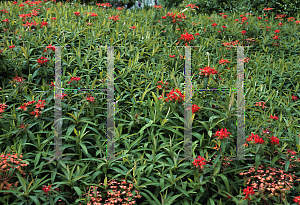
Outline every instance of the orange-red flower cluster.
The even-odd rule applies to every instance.
[[[255,193],[252,187],[246,186],[248,187],[243,190],[244,194],[246,194],[246,197],[243,199],[249,199],[250,201],[249,195],[251,195],[255,194]]]
[[[190,7],[192,9],[196,8],[194,7],[199,8],[199,7],[194,4],[189,4],[185,7]]]
[[[279,145],[279,139],[277,137],[271,136],[273,137],[268,137],[271,139],[271,143],[275,145]]]
[[[207,67],[203,67],[205,68],[199,69],[201,71],[200,75],[210,76],[212,74],[217,74],[218,73],[217,70],[213,69],[215,68]]]
[[[113,6],[108,3],[100,3],[102,4],[98,3],[95,5],[105,7],[111,7]]]
[[[48,186],[48,188],[45,184],[42,188],[43,190],[46,194],[47,197],[48,195],[48,193],[51,189],[51,185]]]
[[[38,59],[38,63],[41,65],[46,63],[47,62],[51,60],[49,60],[43,56]]]
[[[158,81],[157,84],[159,85],[155,86],[159,89],[162,89],[162,87],[164,84],[162,81]],[[164,89],[167,90],[168,88],[169,83],[167,82],[165,82],[165,85]]]
[[[154,5],[153,7],[158,9],[159,8],[164,8],[162,6],[158,5]]]
[[[172,101],[170,102],[174,102],[178,100],[179,103],[182,103],[184,100],[185,95],[181,95],[183,94],[177,89],[176,88],[175,92],[173,88],[172,91],[168,94],[167,95],[167,99],[166,97],[165,102]]]
[[[265,102],[256,102],[255,106],[262,106],[260,107],[265,108]]]
[[[115,21],[119,20],[119,15],[115,15],[117,16],[113,16],[108,19],[110,20],[111,18],[114,22]]]
[[[214,134],[215,138],[217,135],[219,140],[220,138],[221,140],[225,138],[228,138],[231,133],[226,131],[228,130],[226,128],[222,128],[221,130],[216,131],[215,136]]]
[[[78,81],[82,79],[79,77],[71,77],[71,81],[68,82],[69,85],[72,81]]]
[[[257,135],[254,135],[252,132],[251,135],[245,140],[249,142],[249,141],[253,141],[255,144],[259,144],[257,143],[262,144],[265,142],[265,141]]]
[[[227,65],[225,64],[230,63],[228,60],[222,58],[219,62],[219,64]]]
[[[165,15],[168,16],[169,16],[173,18],[172,23],[175,23],[176,21],[176,17],[177,19],[177,20],[182,21],[181,19],[187,20],[186,19],[186,18],[184,14],[185,13],[179,13],[176,15],[175,13],[171,12],[172,13],[169,12]]]
[[[293,201],[297,203],[299,204],[297,205],[300,205],[300,196],[298,196],[294,198]]]
[[[199,169],[203,169],[203,166],[206,165],[206,161],[205,158],[204,158],[200,156],[197,156],[199,157],[195,159],[193,163],[192,161],[192,163],[196,168],[199,167]]]
[[[38,103],[34,106],[36,106],[36,109],[34,111],[30,112],[30,115],[34,115],[34,117],[39,117],[41,113],[41,111],[39,111],[39,109],[40,107],[42,111],[43,110],[45,106],[44,107],[45,101],[46,100],[38,100]],[[16,109],[23,109],[21,110],[25,111],[27,110],[27,106],[28,106],[36,102],[37,101],[29,101],[31,102],[24,103],[18,108]]]

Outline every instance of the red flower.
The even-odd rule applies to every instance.
[[[217,74],[218,73],[217,70],[213,69],[215,68],[208,67],[204,67],[204,68],[198,70],[202,70],[200,74],[200,75],[204,75],[207,76],[208,74],[208,76],[212,74]]]
[[[244,35],[246,34],[246,31],[245,32],[244,30],[240,32]]]
[[[219,136],[218,139],[222,139],[221,140],[225,138],[228,138],[229,134],[230,135],[232,134],[226,131],[228,130],[225,128],[223,130],[223,127],[220,131],[218,130],[215,134],[214,136],[217,137],[215,136]]]
[[[37,110],[39,108],[43,108],[44,110],[44,104],[43,103],[41,104],[38,103],[36,106]]]
[[[24,7],[25,5],[24,4],[20,4],[19,7]]]
[[[204,158],[200,156],[197,156],[199,157],[195,159],[194,162],[191,163],[197,168],[199,165],[199,169],[203,169],[203,166],[206,165],[206,161],[205,158]]]
[[[47,62],[51,60],[49,60],[43,56],[42,57],[38,59],[38,63],[41,65],[46,63]]]
[[[256,102],[256,105],[254,106],[262,106],[262,108],[265,108],[265,102]]]
[[[275,35],[275,36],[272,38],[276,40],[280,37]]]
[[[30,112],[31,115],[35,115],[35,117],[39,117],[41,113],[42,112],[37,109],[33,110],[35,111]]]
[[[294,198],[293,201],[299,204],[300,205],[300,196],[298,196]]]
[[[45,186],[42,188],[43,190],[46,194],[47,197],[48,195],[49,190],[50,192],[51,185],[47,186],[49,187]]]
[[[123,8],[122,7],[118,7],[117,10],[122,10]]]
[[[40,28],[44,27],[42,26],[47,26],[49,24],[47,22],[43,21],[41,23],[41,27]]]
[[[280,26],[281,26],[284,24],[282,23],[277,24]]]
[[[17,77],[13,78],[15,82],[16,81],[22,83],[25,79],[22,78],[24,77],[20,77],[16,76]]]
[[[293,155],[297,154],[294,150],[288,149],[287,148],[287,153],[291,153]]]
[[[274,8],[265,8],[262,10],[269,11],[267,10],[272,10]]]
[[[192,34],[185,33],[187,34],[182,34],[180,40],[190,41],[195,39],[194,38]]]
[[[56,18],[54,17],[51,18],[52,20],[56,20]]]
[[[31,23],[27,21],[25,25],[24,23],[23,26],[31,27],[32,26],[37,26],[39,24],[35,22],[35,19],[33,23]]]
[[[134,26],[132,27],[130,28],[132,29],[136,29],[136,27]]]
[[[292,100],[295,100],[296,102],[297,98],[297,97],[293,95],[292,98]]]
[[[240,19],[235,19],[236,22],[240,21],[238,20]]]
[[[265,142],[262,138],[257,137],[257,138],[254,139],[254,141],[257,145],[257,143],[262,144]]]
[[[257,19],[260,19],[258,20],[263,19],[261,17],[257,17]]]
[[[215,23],[211,25],[214,27],[218,25],[218,24]]]
[[[24,111],[28,110],[26,109],[28,108],[24,105],[22,105],[18,108],[16,109],[22,109]]]
[[[19,126],[15,126],[17,127],[25,130],[26,128],[24,124],[23,125],[23,121],[22,124]]]
[[[109,18],[109,20],[112,19],[114,21],[116,21],[120,19],[118,17],[120,16],[118,15],[114,16],[113,16]]]
[[[201,34],[197,33],[196,32],[195,36],[199,36]]]
[[[167,17],[166,16],[162,16],[162,19],[166,19]]]
[[[168,55],[172,58],[175,58],[175,55],[171,56],[173,55]]]
[[[87,97],[87,100],[91,101],[89,102],[94,102],[94,99],[96,98],[89,96],[91,97]]]
[[[15,45],[11,45],[13,46],[9,46],[10,49],[15,48]]]
[[[196,113],[194,112],[199,112],[200,107],[197,105],[192,105],[192,114]],[[187,110],[189,109],[191,108],[187,108]]]
[[[56,47],[55,49],[55,46],[52,46],[50,43],[50,45],[46,47],[46,49],[50,49],[54,51],[55,51]]]
[[[219,62],[219,64],[227,65],[225,64],[230,63],[228,60],[222,58]]]
[[[78,11],[74,12],[74,13],[76,16],[80,16],[80,12],[76,12]]]
[[[174,89],[172,89],[172,91],[168,94],[167,95],[167,99],[165,99],[165,102],[172,101],[170,102],[175,102],[177,99],[179,103],[183,102],[184,100],[184,98],[185,96],[181,94],[181,93],[177,88],[175,92],[174,93]]]
[[[5,108],[6,108],[7,104],[6,106],[6,103],[2,103],[4,104],[0,104],[0,113],[3,113]]]
[[[61,95],[61,99],[64,99],[65,95],[66,97],[67,95],[63,93]]]
[[[159,5],[155,5],[152,7],[157,8],[163,8],[163,7]]]
[[[225,26],[221,26],[225,29],[227,27]]]
[[[273,119],[278,120],[278,117],[274,115],[273,117],[271,114],[270,118]]]
[[[190,5],[191,9],[193,9],[196,7],[197,8],[200,8],[194,4],[190,4],[185,7],[189,7]]]
[[[2,21],[8,23],[10,21],[7,19],[5,19]]]
[[[252,132],[251,135],[245,140],[248,141],[254,141],[255,144],[260,143],[258,144],[263,144],[265,141],[257,135],[254,135]]]
[[[275,145],[279,145],[279,139],[277,137],[271,136],[273,137],[268,137],[271,139],[271,143]]]
[[[227,15],[225,15],[221,16],[225,19],[227,18]]]
[[[248,186],[246,186],[248,187],[243,190],[244,194],[246,194],[246,197],[243,199],[249,199],[250,201],[249,195],[251,195],[255,194],[253,188]]]
[[[93,16],[97,17],[97,14],[95,13],[91,13],[91,16],[95,17]]]
[[[279,33],[280,31],[279,30],[275,30],[275,33]]]

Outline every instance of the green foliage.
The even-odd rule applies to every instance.
[[[27,5],[21,10],[18,5],[8,4],[8,13],[2,10],[1,16],[10,20],[8,24],[1,24],[0,35],[0,88],[0,152],[12,151],[23,155],[30,176],[15,176],[11,179],[19,182],[19,186],[13,189],[0,191],[0,204],[78,204],[87,202],[85,195],[101,182],[101,191],[114,191],[108,181],[126,179],[142,197],[136,200],[138,205],[159,204],[248,204],[243,190],[249,185],[244,173],[264,165],[264,175],[270,167],[276,167],[278,183],[282,171],[296,176],[290,190],[286,190],[286,199],[275,195],[268,198],[268,203],[291,203],[294,197],[299,195],[299,162],[295,161],[299,157],[300,103],[300,93],[299,24],[295,21],[282,20],[283,26],[279,25],[280,20],[275,18],[273,11],[263,11],[264,5],[257,12],[267,13],[268,21],[244,13],[238,10],[246,8],[248,3],[238,9],[237,1],[230,3],[221,0],[219,6],[204,0],[201,12],[223,12],[227,9],[227,19],[217,13],[210,16],[203,13],[198,13],[182,4],[177,8],[151,8],[127,11],[88,5],[84,6],[73,4],[60,5],[49,1],[41,4],[39,16],[26,19],[31,22],[35,19],[39,23],[46,20],[49,25],[42,27],[38,26],[26,27],[19,15],[31,13],[33,8]],[[63,97],[55,98],[54,81],[56,53],[47,46],[51,45],[62,46],[61,59],[61,84]],[[189,47],[191,52],[192,107],[186,104],[188,95],[186,91]],[[56,138],[57,130],[53,121],[58,99],[61,103],[61,145]],[[264,194],[271,194],[267,190],[255,191],[256,195],[251,196],[252,203],[262,204]],[[109,115],[114,117],[114,139],[108,138],[107,120]],[[228,47],[230,45],[248,45],[253,47],[244,48],[244,59],[237,60],[237,49]],[[265,142],[259,145],[248,137],[252,134],[261,137]],[[244,74],[238,74],[237,63],[244,60]],[[107,91],[113,91],[115,103],[109,105]],[[246,159],[235,160],[241,150],[245,152]],[[192,124],[190,139],[186,133],[186,126]],[[238,91],[238,79],[244,82],[242,91]],[[246,143],[244,150],[237,147],[237,142]],[[51,186],[48,195],[43,190],[43,185]],[[240,140],[238,133],[243,133],[248,141]],[[0,165],[0,174],[4,175],[5,163]],[[244,113],[245,129],[239,124]],[[113,73],[107,70],[113,58]],[[238,107],[238,95],[245,97]],[[108,46],[114,46],[112,59]],[[48,62],[41,63],[41,57],[48,58]],[[240,14],[247,18],[242,25]],[[191,118],[185,122],[186,112]],[[227,64],[222,64],[222,59],[229,60]],[[114,89],[108,86],[111,81],[114,85]],[[244,105],[245,112],[238,113]],[[15,170],[11,169],[8,174],[13,175]],[[279,38],[274,40],[275,30]],[[119,15],[119,20],[110,17]],[[2,176],[0,184],[5,184]],[[275,144],[277,138],[280,144]],[[258,174],[253,171],[253,177]],[[110,148],[114,149],[109,155]],[[93,16],[88,13],[98,14]]]
[[[258,11],[263,12],[263,8],[273,8],[272,13],[277,14],[284,14],[290,17],[296,17],[300,10],[300,0],[273,0],[269,1],[259,0],[243,0],[241,1],[235,0],[190,0],[188,1],[184,1],[184,5],[190,4],[194,4],[200,8],[195,9],[197,13],[207,14],[210,15],[215,12],[216,13],[231,12],[231,13],[235,12],[235,13],[239,12],[250,13],[250,12],[255,13]]]

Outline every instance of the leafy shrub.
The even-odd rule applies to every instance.
[[[273,8],[272,12],[276,14],[284,14],[288,16],[292,16],[300,12],[300,0],[273,0],[269,1],[259,0],[255,0],[251,1],[247,0],[239,1],[235,0],[231,1],[227,0],[191,0],[189,1],[184,1],[183,3],[184,5],[189,4],[194,4],[200,8],[195,9],[197,13],[205,13],[209,15],[215,12],[217,13],[226,12],[254,12],[261,11],[265,8]]]

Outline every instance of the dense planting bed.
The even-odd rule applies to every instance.
[[[300,204],[299,170],[300,102],[299,16],[286,16],[272,12],[272,8],[267,8],[254,14],[248,13],[223,13],[210,15],[196,15],[193,11],[195,5],[187,5],[185,10],[168,10],[159,5],[147,10],[125,10],[121,8],[112,8],[108,3],[88,6],[50,1],[0,3],[0,149],[0,204],[152,204]],[[116,127],[114,133],[107,128],[112,124]],[[54,123],[54,119],[62,119],[62,124]]]

